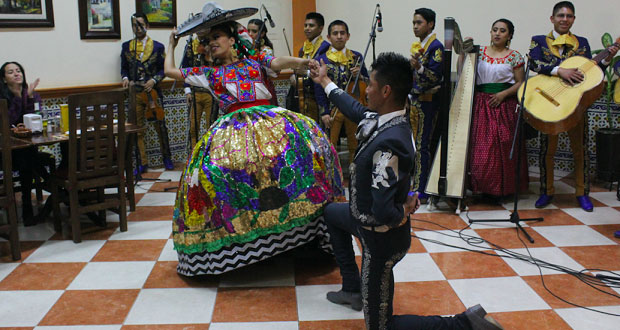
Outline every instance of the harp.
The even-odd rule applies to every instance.
[[[465,193],[465,184],[472,113],[478,51],[479,46],[474,46],[472,40],[463,41],[459,27],[454,18],[449,17],[444,20],[445,28],[445,46],[443,56],[443,80],[440,95],[440,111],[437,126],[441,137],[431,167],[429,178],[425,192],[432,196],[429,206],[430,210],[439,197],[451,197],[460,200],[455,212],[460,213],[460,205]],[[456,84],[454,88],[451,80],[452,58],[453,49],[459,55],[462,62],[460,70],[458,70]]]

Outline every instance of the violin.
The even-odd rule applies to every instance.
[[[352,74],[348,80],[346,86],[344,90],[350,95],[356,98],[362,105],[367,106],[367,102],[366,91],[367,84],[364,79],[357,79],[357,86],[355,86],[355,83],[351,84],[354,80]],[[360,75],[361,73],[361,67],[360,63],[362,58],[360,55],[356,60],[352,67],[360,67]]]
[[[145,118],[151,121],[155,120],[160,121],[164,120],[165,112],[161,104],[160,104],[158,95],[156,89],[151,89],[150,93],[145,91],[137,93],[137,97],[138,97],[147,105],[147,109],[145,114]]]

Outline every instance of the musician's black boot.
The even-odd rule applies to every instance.
[[[163,160],[164,166],[166,170],[172,170],[174,169],[174,165],[171,159],[166,157],[164,157]]]

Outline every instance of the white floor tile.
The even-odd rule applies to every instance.
[[[569,308],[567,309],[556,309],[555,312],[575,330],[590,330],[594,329],[599,330],[617,330],[619,327],[619,317],[615,316],[607,315],[579,308]],[[609,313],[620,314],[620,306],[599,306],[590,308]]]
[[[276,258],[256,263],[221,275],[219,287],[270,287],[295,286],[294,265],[294,260],[287,258]]]
[[[122,327],[122,325],[79,325],[77,326],[38,326],[33,329],[35,330],[120,330]]]
[[[352,319],[364,319],[363,312],[351,310],[350,305],[340,305],[329,302],[326,298],[327,291],[337,291],[341,289],[341,285],[311,285],[309,286],[296,286],[296,290],[298,311],[298,317],[299,321],[329,320]]]
[[[620,211],[617,210],[611,207],[594,207],[594,210],[591,212],[587,212],[580,208],[566,208],[562,210],[578,220],[585,224],[590,225],[620,224]]]
[[[27,258],[23,261],[26,263],[45,262],[89,262],[106,242],[103,240],[85,240],[77,244],[70,240],[54,241],[47,241]]]
[[[355,257],[356,256],[361,256],[361,249],[360,245],[358,245],[356,240],[354,236],[350,236],[352,237],[353,248]]]
[[[174,289],[143,289],[138,296],[125,321],[125,324],[179,324],[210,323],[214,307],[217,290],[216,288],[176,288]]]
[[[172,239],[168,239],[158,259],[158,261],[178,261],[178,255],[176,250],[174,250],[174,244]]]
[[[176,192],[151,192],[153,193],[148,193],[144,195],[136,205],[139,206],[174,206],[176,196]]]
[[[212,323],[208,326],[210,330],[236,330],[241,329],[264,330],[298,330],[298,322],[243,322],[239,323],[231,322],[229,323]]]
[[[612,191],[598,192],[590,192],[589,196],[609,206],[615,207],[620,206],[620,200],[617,199],[617,191],[613,190]]]
[[[7,276],[16,268],[21,264],[19,263],[0,263],[0,281],[1,281]]]
[[[445,277],[434,261],[428,253],[408,253],[394,268],[394,276],[395,282],[433,281],[440,280],[445,280]]]
[[[135,262],[130,262],[91,262],[86,265],[67,288],[69,290],[94,290],[117,289],[141,289],[155,264],[153,261]]]
[[[155,182],[153,181],[139,181],[134,187],[134,193],[138,194],[143,193],[147,193],[151,187],[152,187]]]
[[[471,220],[501,220],[496,222],[478,223],[472,223],[470,228],[477,229],[506,228],[516,228],[515,224],[509,221],[510,219],[511,211],[505,210],[495,210],[491,211],[477,211],[463,212],[460,216],[467,224]],[[527,223],[523,222],[520,224],[524,227],[528,227]]]
[[[535,207],[535,203],[539,196],[538,194],[528,194],[519,198],[518,205],[518,210],[531,210],[538,209]],[[514,208],[514,203],[512,199],[503,204],[506,209],[512,211]],[[552,204],[548,204],[544,209],[557,209],[558,207]],[[539,190],[534,190],[537,191]]]
[[[554,183],[555,193],[558,194],[574,194],[576,189],[572,186],[561,181],[555,181]]]
[[[63,293],[63,290],[38,290],[36,291],[0,291],[0,326],[4,327],[33,326],[37,325],[49,311]]]
[[[122,233],[118,227],[108,240],[134,240],[157,239],[168,239],[172,231],[172,225],[171,221],[130,221],[128,224],[128,230]]]
[[[44,222],[46,223],[41,223],[34,226],[25,227],[23,226],[19,226],[18,229],[20,241],[43,241],[47,240],[55,234],[55,231],[51,222]]]
[[[602,274],[601,275],[609,276],[617,278],[620,278],[620,270],[615,270],[612,272],[616,274],[613,274],[609,272],[591,272],[596,275]],[[617,279],[614,279],[614,283],[610,283],[610,287],[614,290],[620,294],[620,287],[617,287]]]
[[[181,171],[164,171],[159,177],[160,180],[171,180],[172,182],[176,182],[180,181],[181,176],[183,172]]]
[[[613,245],[617,244],[588,226],[578,225],[572,225],[570,226],[548,226],[534,227],[532,228],[556,246],[560,247],[571,246],[581,246],[604,245]]]
[[[541,248],[530,248],[529,250],[532,256],[535,258],[545,262],[562,266],[578,271],[582,270],[584,267],[578,263],[560,249],[556,247],[543,247]],[[502,259],[510,265],[517,274],[521,276],[538,275],[540,274],[539,269],[537,266],[529,262],[506,257]],[[541,267],[543,275],[556,274],[563,274],[562,272],[555,270]],[[529,256],[526,249],[511,249],[510,251],[524,255]],[[497,253],[501,255],[505,255],[501,252]]]
[[[463,249],[456,248],[425,240],[426,239],[432,240],[454,246],[475,250],[484,250],[489,248],[488,244],[482,243],[477,247],[470,245],[459,237],[451,237],[458,234],[451,231],[445,230],[443,231],[417,231],[413,233],[420,238],[420,241],[429,253],[440,252],[462,252]],[[468,229],[463,231],[463,234],[478,237],[480,236],[473,230]],[[445,235],[451,235],[449,237]]]
[[[116,213],[108,210],[106,212],[106,221],[109,222],[113,222],[117,223],[120,222],[119,216],[120,215]],[[129,212],[129,206],[127,203],[127,216],[132,212]]]
[[[536,292],[519,277],[501,277],[497,278],[487,278],[469,279],[449,280],[450,284],[465,306],[470,307],[480,303],[488,313],[497,312],[520,311],[549,309],[550,308],[544,300],[538,296]]]

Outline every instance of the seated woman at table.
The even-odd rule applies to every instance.
[[[213,26],[208,35],[208,45],[216,66],[176,69],[174,59],[175,31],[171,34],[164,67],[168,77],[213,90],[224,113],[200,139],[194,148],[181,178],[173,218],[173,238],[179,259],[178,272],[185,275],[217,274],[250,264],[315,240],[328,248],[325,223],[319,218],[326,203],[343,194],[341,170],[337,155],[328,138],[312,119],[285,109],[269,105],[272,96],[266,87],[261,67],[267,67],[275,70],[306,66],[310,60],[290,57],[273,57],[264,53],[256,53],[243,37],[245,31],[237,29],[236,21]],[[234,45],[238,49],[237,56],[230,52]]]
[[[29,85],[26,80],[25,72],[22,66],[17,62],[6,62],[0,68],[0,98],[7,100],[8,110],[9,124],[13,127],[23,122],[23,115],[34,112],[36,103],[41,104],[41,99],[39,95],[35,90],[39,82],[38,77],[34,82]],[[22,196],[22,216],[25,227],[36,224],[36,220],[33,216],[33,210],[31,200],[31,191],[35,171],[44,178],[47,177],[47,173],[37,160],[38,154],[36,146],[12,151],[12,161],[14,170],[19,171]]]

